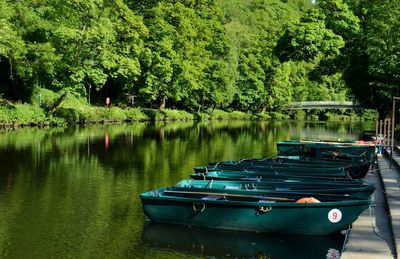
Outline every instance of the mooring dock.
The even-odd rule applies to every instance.
[[[341,258],[347,259],[384,258],[397,258],[400,251],[400,154],[399,147],[395,147],[392,163],[386,156],[379,156],[378,161],[378,167],[373,172],[366,176],[365,180],[375,184],[376,190],[373,196],[372,204],[370,209],[361,214],[356,222],[354,222],[343,251]]]

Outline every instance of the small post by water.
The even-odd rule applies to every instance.
[[[90,106],[91,102],[91,95],[90,97],[91,93],[91,85],[89,82],[88,89],[88,103]]]
[[[384,119],[383,122],[382,126],[383,124],[383,132],[382,130],[383,138],[383,143],[385,146],[386,142],[386,119]]]

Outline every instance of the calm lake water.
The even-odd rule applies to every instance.
[[[214,122],[140,123],[125,125],[104,125],[59,129],[23,129],[0,132],[0,258],[185,258],[212,257],[307,258],[332,258],[342,246],[343,236],[315,237],[268,235],[253,233],[209,230],[158,224],[145,224],[139,194],[149,190],[174,184],[188,177],[194,166],[203,165],[211,161],[256,157],[276,156],[276,141],[291,139],[309,139],[352,140],[357,139],[363,130],[373,129],[373,124],[326,123],[306,122],[226,122]]]

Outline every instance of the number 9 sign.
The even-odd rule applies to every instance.
[[[342,217],[342,214],[340,210],[338,209],[333,209],[329,211],[328,216],[329,221],[333,223],[336,223],[340,221]]]

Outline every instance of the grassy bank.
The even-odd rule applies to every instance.
[[[78,124],[101,123],[126,122],[143,121],[171,121],[206,120],[276,120],[289,119],[312,120],[339,121],[351,121],[376,120],[376,113],[369,111],[362,114],[362,116],[343,112],[338,113],[324,112],[319,112],[318,114],[301,111],[286,114],[274,112],[257,114],[234,111],[230,112],[216,109],[212,111],[200,113],[191,113],[186,111],[166,109],[162,110],[141,108],[127,108],[113,107],[107,108],[88,105],[85,100],[76,97],[70,94],[67,94],[61,105],[55,108],[54,106],[60,95],[47,90],[42,90],[42,92],[33,96],[32,103],[39,103],[36,105],[31,104],[11,103],[3,100],[0,109],[0,123],[3,127],[12,126],[10,127],[33,125],[57,125]]]

